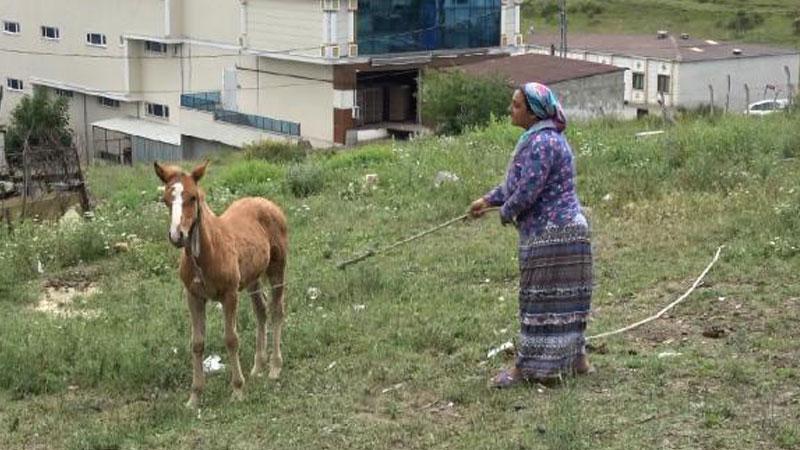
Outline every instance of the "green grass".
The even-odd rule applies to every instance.
[[[302,163],[324,172],[324,182],[297,198],[288,180],[291,163],[246,162],[236,153],[211,165],[202,183],[216,212],[244,193],[262,193],[281,204],[289,217],[291,235],[283,373],[280,382],[247,379],[245,401],[231,404],[227,373],[210,376],[199,413],[183,409],[190,384],[189,321],[176,271],[178,253],[165,239],[168,219],[151,166],[91,168],[88,178],[99,203],[95,219],[74,229],[29,223],[0,238],[0,445],[7,449],[426,448],[502,449],[796,448],[800,439],[797,383],[800,379],[797,324],[800,311],[800,115],[777,115],[761,118],[684,119],[663,135],[637,141],[633,135],[660,123],[600,121],[573,125],[567,133],[577,157],[580,195],[592,221],[596,264],[595,314],[589,334],[615,329],[651,314],[683,293],[722,243],[725,253],[697,292],[665,317],[635,331],[606,340],[602,351],[590,354],[599,372],[555,388],[530,387],[499,392],[486,389],[486,380],[509,360],[502,356],[483,363],[487,350],[515,337],[516,324],[516,234],[494,217],[458,225],[340,272],[334,264],[368,248],[383,246],[462,214],[470,202],[500,180],[518,131],[502,123],[455,138],[428,138],[402,143],[380,143],[336,154],[311,155]],[[60,319],[32,310],[44,280],[94,280],[102,292],[73,306],[101,312],[97,318]],[[242,363],[249,370],[254,350],[254,317],[244,297],[239,316]],[[220,311],[210,306],[206,352],[225,355]],[[434,175],[444,169],[459,175],[460,182],[434,187]],[[712,324],[727,330],[720,340],[701,335]],[[362,186],[368,172],[380,177],[376,190]],[[114,243],[129,242],[129,252],[114,252]],[[306,297],[311,286],[320,290],[319,299]],[[680,355],[659,358],[666,351]]]
[[[658,30],[667,30],[675,34],[686,33],[698,38],[765,43],[800,48],[800,33],[796,32],[794,22],[800,15],[800,5],[793,0],[603,0],[568,1],[568,31],[574,33],[586,32],[616,34],[654,34]],[[528,30],[531,25],[540,32],[558,32],[558,0],[526,0],[523,6],[523,30]],[[750,16],[757,14],[764,19],[751,29],[740,30],[728,26],[740,10]]]

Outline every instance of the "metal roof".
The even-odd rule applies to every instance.
[[[122,133],[172,145],[181,146],[181,135],[179,127],[167,124],[131,117],[117,117],[109,119],[98,121],[91,124],[92,126]]]
[[[568,34],[567,43],[570,51],[588,51],[623,56],[635,56],[677,61],[689,62],[771,56],[796,55],[800,54],[800,50],[752,44],[725,42],[708,39],[700,39],[687,36],[666,34],[662,39],[655,33],[651,35],[632,35],[586,34]],[[560,35],[545,33],[535,33],[528,38],[528,44],[549,49],[552,44],[559,49]]]
[[[617,72],[625,70],[616,66],[536,54],[523,54],[491,59],[455,67],[454,70],[462,70],[467,73],[475,75],[499,75],[508,79],[515,85],[533,81],[548,84],[598,75]]]

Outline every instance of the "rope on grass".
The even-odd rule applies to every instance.
[[[376,250],[370,249],[361,255],[337,264],[337,268],[342,269],[346,268],[349,265],[355,264],[368,258],[391,250],[397,247],[408,243],[445,228],[455,223],[466,219],[471,216],[469,214],[465,214],[449,220],[430,229],[424,231],[405,239],[392,244],[383,248]],[[490,207],[483,211],[488,212],[501,209],[497,207]]]
[[[700,284],[705,276],[718,260],[724,245],[718,248],[713,259],[688,290],[676,300],[671,303],[656,314],[652,316],[635,323],[619,329],[602,333],[595,335],[586,337],[587,341],[619,334],[633,329],[659,318],[668,311],[688,297]]]

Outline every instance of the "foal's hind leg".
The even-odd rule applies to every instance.
[[[239,359],[239,340],[237,330],[238,293],[234,288],[224,294],[223,306],[223,310],[225,325],[225,343],[228,351],[231,375],[231,383],[233,391],[233,400],[239,400],[243,399],[243,394],[242,390],[244,382]]]
[[[251,372],[251,376],[260,376],[266,362],[267,357],[266,352],[266,306],[263,293],[261,292],[262,287],[260,282],[256,281],[248,289],[252,302],[254,312],[257,320],[256,331],[256,343],[254,359],[254,363]]]
[[[286,263],[284,258],[274,258],[271,262],[269,267],[267,273],[272,289],[270,308],[273,339],[273,346],[270,359],[270,364],[269,379],[277,379],[280,375],[283,361],[281,351],[281,335],[285,312],[284,295],[284,283],[285,267]]]

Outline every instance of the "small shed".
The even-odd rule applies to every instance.
[[[486,60],[456,67],[449,70],[460,70],[472,75],[500,75],[516,86],[529,82],[539,82],[547,85],[555,92],[562,104],[568,117],[586,119],[608,115],[621,116],[626,115],[627,109],[624,103],[624,69],[616,66],[536,54],[520,54]]]
[[[130,117],[117,117],[92,123],[93,150],[96,157],[121,164],[132,164],[136,162],[145,162],[158,160],[175,161],[181,160],[183,156],[180,128],[173,125]]]

